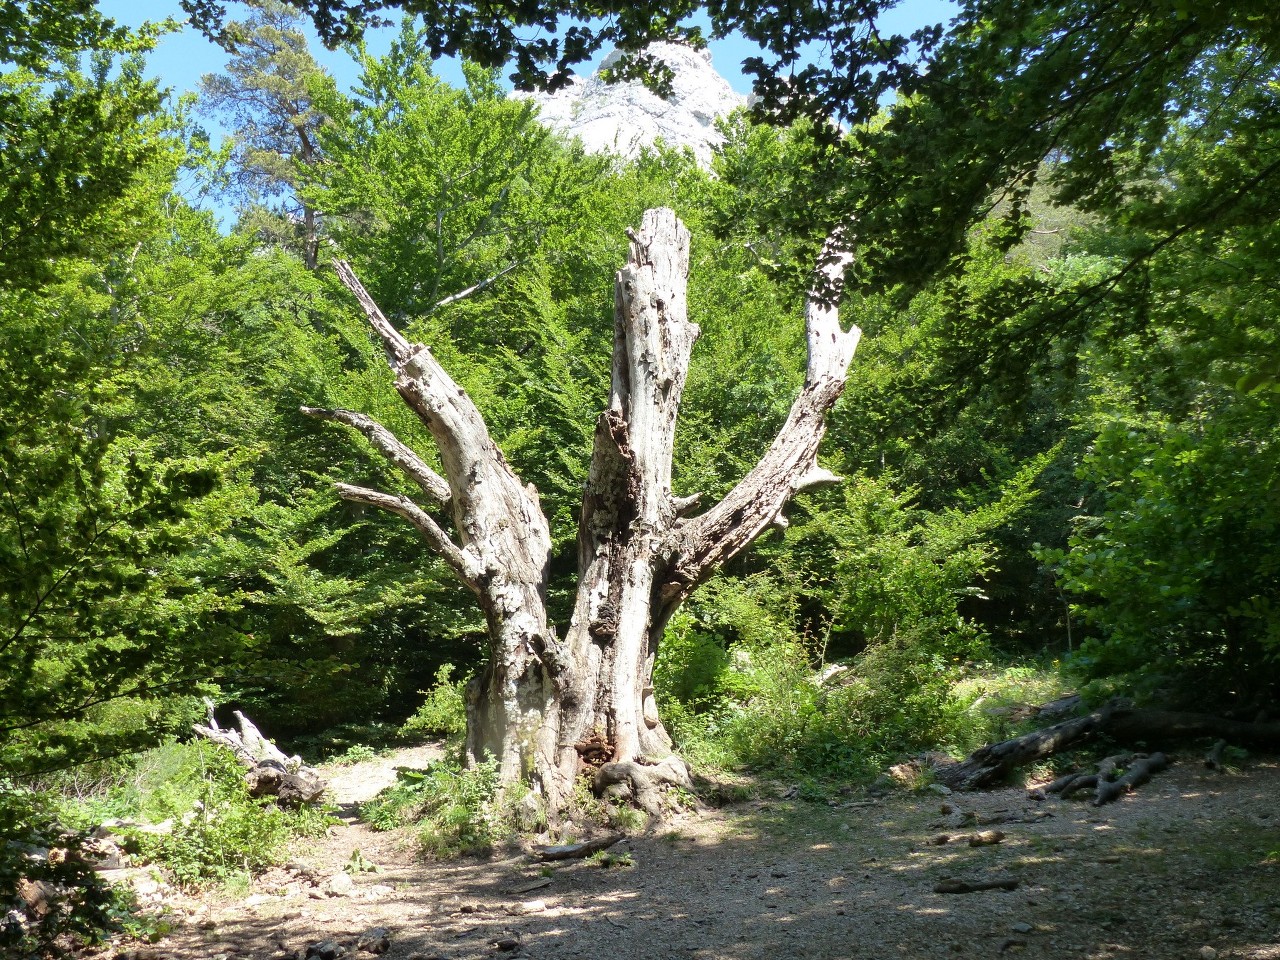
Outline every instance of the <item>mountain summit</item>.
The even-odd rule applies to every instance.
[[[539,105],[541,122],[563,135],[580,138],[590,152],[609,152],[632,159],[644,148],[653,146],[659,140],[668,147],[691,149],[701,165],[708,167],[714,147],[724,140],[714,126],[716,119],[747,103],[712,66],[710,52],[678,43],[658,42],[646,49],[670,67],[674,73],[672,95],[665,101],[637,82],[607,84],[598,72],[587,79],[575,77],[569,86],[551,94],[542,93],[528,95]],[[607,69],[618,61],[622,54],[615,50],[603,59],[600,69]]]

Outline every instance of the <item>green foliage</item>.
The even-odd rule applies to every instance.
[[[242,513],[248,493],[235,474],[236,458],[222,450],[174,449],[133,419],[131,406],[145,369],[174,354],[135,323],[128,264],[122,255],[95,268],[74,261],[63,265],[65,280],[41,292],[8,291],[0,295],[0,373],[7,385],[0,398],[0,479],[5,493],[0,519],[0,647],[13,664],[0,681],[0,764],[14,770],[54,768],[72,755],[84,759],[137,745],[156,734],[164,711],[158,708],[132,731],[119,726],[110,738],[97,736],[85,713],[123,696],[143,701],[190,690],[220,661],[234,655],[242,639],[232,625],[213,621],[236,603],[231,595],[201,588],[202,564],[194,557],[200,546]]]
[[[222,43],[232,55],[224,73],[204,76],[201,86],[201,110],[225,118],[235,131],[227,153],[227,185],[240,204],[239,229],[298,252],[309,268],[316,269],[319,240],[318,212],[299,197],[298,185],[306,169],[321,162],[317,136],[325,118],[313,102],[310,90],[323,74],[307,48],[300,14],[292,7],[277,0],[252,0],[250,16],[245,21],[228,24]]]
[[[144,79],[140,53],[153,47],[158,30],[150,26],[137,33],[120,28],[83,0],[40,0],[5,4],[0,10],[0,126],[5,133],[0,158],[0,289],[36,289],[61,278],[62,257],[89,258],[112,255],[122,239],[136,239],[138,221],[148,205],[168,184],[153,184],[141,194],[137,186],[149,179],[157,164],[169,164],[176,147],[161,113],[161,96],[156,82]]]
[[[413,825],[419,846],[424,855],[440,858],[486,853],[496,844],[507,839],[514,831],[513,805],[518,798],[500,789],[497,761],[490,760],[466,770],[453,761],[436,761],[423,770],[399,769],[397,782],[361,807],[361,816],[375,829],[387,830]]]
[[[296,836],[320,836],[332,820],[324,812],[305,808],[295,811],[284,810],[268,799],[250,798],[241,767],[227,750],[198,743],[186,746],[171,746],[174,756],[157,767],[170,766],[159,785],[153,780],[158,768],[134,786],[142,790],[140,815],[155,823],[157,816],[172,823],[169,832],[138,832],[132,835],[142,857],[166,867],[177,884],[189,888],[224,883],[257,873],[278,862],[288,842]]]
[[[1126,678],[1146,692],[1198,703],[1204,698],[1248,703],[1275,693],[1271,666],[1280,658],[1280,619],[1276,559],[1269,546],[1280,523],[1275,490],[1277,441],[1267,400],[1241,400],[1208,422],[1194,426],[1112,424],[1100,434],[1082,469],[1103,491],[1096,516],[1080,517],[1067,551],[1044,551],[1043,558],[1057,567],[1061,584],[1076,600],[1074,612],[1097,631],[1082,647],[1072,664],[1086,678]]]
[[[427,691],[421,691],[427,698],[405,722],[399,730],[403,736],[434,736],[457,737],[465,732],[466,723],[465,690],[468,680],[465,676],[455,681],[450,679],[456,668],[451,664],[444,664],[437,670],[434,687]]]
[[[6,918],[0,921],[0,949],[6,957],[22,960],[46,957],[65,936],[79,943],[96,943],[119,929],[124,905],[86,861],[67,852],[77,850],[85,835],[70,833],[53,818],[47,796],[23,788],[8,780],[0,780],[0,902],[8,906],[21,903],[18,894],[22,882],[47,884],[55,892],[49,905],[53,908],[43,917],[32,915],[19,922]]]

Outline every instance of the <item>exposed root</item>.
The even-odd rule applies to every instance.
[[[655,763],[647,763],[641,758],[631,761],[621,761],[604,764],[597,770],[594,780],[594,788],[597,793],[632,802],[652,818],[662,818],[662,785],[672,785],[691,790],[693,786],[688,768],[684,761],[673,755]]]
[[[1165,769],[1170,762],[1164,753],[1157,752],[1150,755],[1136,759],[1123,775],[1114,780],[1107,780],[1099,777],[1095,798],[1092,802],[1094,806],[1101,806],[1116,799],[1123,794],[1147,782],[1155,772]]]

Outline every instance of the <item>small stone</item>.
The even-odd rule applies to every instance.
[[[1200,949],[1198,954],[1201,960],[1215,960],[1218,956],[1218,951],[1211,946],[1206,945],[1201,948]]]
[[[1025,922],[1019,922],[1011,925],[1010,930],[1015,933],[1026,934],[1033,932],[1034,928],[1032,925]]]
[[[1002,831],[996,830],[990,830],[976,833],[970,836],[968,842],[971,847],[987,846],[1001,843],[1005,839],[1005,835]]]
[[[541,912],[547,910],[547,905],[545,901],[540,899],[512,904],[507,910],[514,915],[523,915]]]
[[[346,949],[334,940],[324,940],[307,946],[305,953],[306,960],[337,960],[347,954]]]
[[[325,889],[330,896],[345,896],[349,895],[354,891],[355,885],[351,877],[345,873],[339,873],[330,877],[325,884]]]
[[[927,790],[941,796],[951,796],[953,792],[952,789],[943,784],[937,783],[928,784]]]
[[[258,906],[272,901],[274,898],[265,894],[253,894],[244,899],[244,904],[249,907]]]
[[[384,954],[390,947],[390,931],[384,927],[373,927],[360,935],[356,942],[356,950],[376,955]]]
[[[503,938],[493,942],[493,946],[500,951],[509,952],[517,950],[521,944],[517,938]]]

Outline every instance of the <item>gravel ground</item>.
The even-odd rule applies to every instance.
[[[383,947],[386,960],[470,960],[508,955],[535,958],[677,958],[685,960],[1002,957],[1280,959],[1280,761],[1255,759],[1245,770],[1210,773],[1191,755],[1116,804],[1096,809],[1083,800],[1035,802],[1021,789],[947,796],[928,790],[819,805],[785,797],[796,792],[778,784],[777,797],[681,816],[612,847],[612,868],[585,860],[547,866],[520,852],[440,863],[418,861],[405,835],[372,832],[353,816],[353,806],[393,780],[395,765],[418,766],[434,753],[421,749],[330,772],[333,789],[348,817],[326,837],[298,849],[294,863],[259,878],[249,892],[188,897],[163,887],[147,895],[168,905],[177,923],[173,934],[154,946],[120,944],[108,952],[138,960],[304,960],[309,947],[329,940],[355,960]],[[943,881],[1017,881],[1016,888],[952,894],[934,892]],[[355,851],[380,869],[350,876],[342,870]],[[999,843],[971,847],[968,837],[989,830],[1004,834]]]

